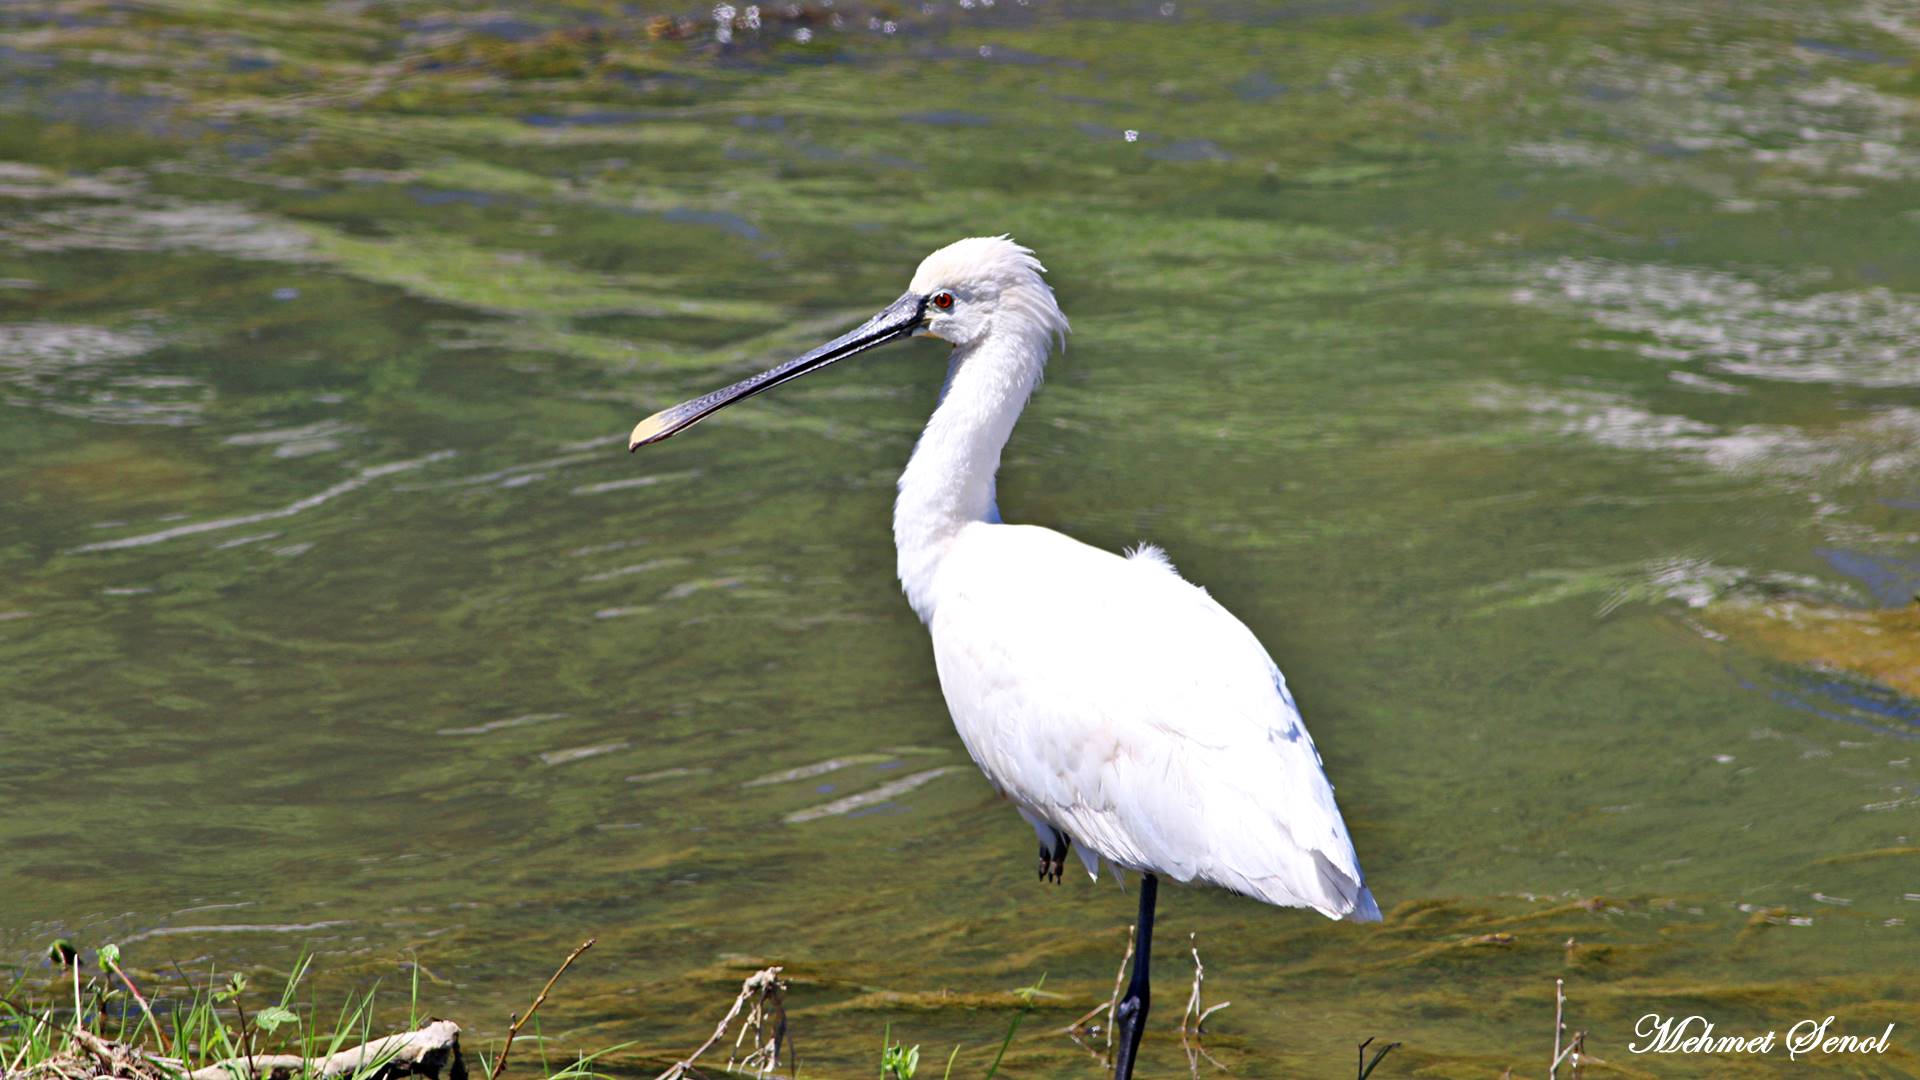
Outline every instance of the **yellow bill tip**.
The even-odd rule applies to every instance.
[[[669,413],[674,410],[663,410],[639,422],[631,432],[629,440],[629,452],[636,450],[641,446],[663,436],[669,427]]]

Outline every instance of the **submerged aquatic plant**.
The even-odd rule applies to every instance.
[[[890,1022],[883,1031],[881,1062],[881,1080],[913,1080],[920,1061],[920,1048],[917,1044],[909,1048],[892,1040]],[[1020,1006],[1011,1019],[997,1051],[984,1076],[984,1080],[992,1080],[997,1075],[1008,1049],[1027,1015],[1034,1010],[1036,999],[1044,995],[1043,987],[1046,978],[1044,974],[1033,985],[1015,989],[1011,992],[1020,1000]],[[950,1080],[962,1046],[957,1044],[950,1050],[941,1079]]]

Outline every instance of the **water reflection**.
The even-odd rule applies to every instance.
[[[155,333],[142,329],[116,331],[94,326],[42,323],[0,324],[0,391],[7,405],[39,409],[69,417],[107,424],[181,426],[197,423],[214,396],[213,389],[195,377],[177,374],[142,374],[131,372],[126,362],[156,350],[162,343]]]
[[[80,250],[139,252],[200,251],[237,258],[290,262],[305,259],[310,251],[309,237],[298,229],[235,203],[194,203],[162,201],[147,205],[97,205],[48,210],[0,227],[0,239],[24,251],[43,253]]]
[[[1669,364],[1694,363],[1725,374],[1799,382],[1822,382],[1876,388],[1920,386],[1920,301],[1878,287],[1846,291],[1808,291],[1785,282],[1772,287],[1734,273],[1694,267],[1623,263],[1591,259],[1564,259],[1539,269],[1536,279],[1552,287],[1545,297],[1532,285],[1516,292],[1517,301],[1528,304],[1554,296],[1587,313],[1599,326],[1628,337],[1609,344]]]

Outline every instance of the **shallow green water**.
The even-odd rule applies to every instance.
[[[1699,621],[1717,600],[1786,588],[1862,605],[1903,604],[1920,584],[1919,24],[1896,5],[1675,5],[1011,4],[845,14],[801,42],[774,20],[728,49],[651,39],[645,13],[585,3],[466,14],[429,5],[177,3],[7,6],[0,22],[0,959],[29,965],[51,935],[121,942],[134,962],[283,968],[307,946],[334,987],[426,967],[435,1009],[488,1036],[579,938],[601,941],[541,1014],[560,1047],[638,1041],[622,1058],[641,1072],[697,1045],[753,964],[785,963],[805,1072],[866,1070],[883,1026],[981,1073],[1022,984],[1057,991],[1008,1055],[1013,1075],[1099,1075],[1058,1028],[1108,992],[1133,901],[1108,885],[1034,883],[1029,832],[972,771],[947,721],[922,632],[893,585],[889,495],[942,371],[936,344],[904,345],[769,396],[636,458],[622,451],[638,416],[804,349],[894,296],[922,253],[961,234],[1008,231],[1042,253],[1076,330],[1007,451],[1003,510],[1113,548],[1149,537],[1254,627],[1287,671],[1325,756],[1387,923],[1363,928],[1185,889],[1161,897],[1163,941],[1198,933],[1218,1013],[1207,1049],[1237,1076],[1343,1075],[1361,1037],[1404,1041],[1379,1075],[1543,1075],[1555,975],[1594,1051],[1630,1075],[1772,1075],[1785,1059],[1645,1060],[1624,1051],[1643,1012],[1699,1012],[1738,1032],[1836,1013],[1854,1031],[1900,1022],[1892,1050],[1859,1075],[1920,1068],[1917,704],[1858,682],[1773,662]],[[1186,1070],[1173,1030],[1189,969],[1166,945],[1147,1064]],[[852,812],[808,812],[896,781],[895,793]]]

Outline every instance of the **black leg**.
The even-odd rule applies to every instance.
[[[1126,994],[1117,1005],[1114,1020],[1118,1048],[1115,1059],[1114,1080],[1130,1080],[1137,1051],[1142,1036],[1150,1002],[1149,971],[1151,936],[1157,889],[1157,877],[1149,872],[1141,877],[1138,920],[1135,936],[1132,976]]]
[[[1042,843],[1039,848],[1038,876],[1041,881],[1051,881],[1057,884],[1063,879],[1064,861],[1072,841],[1067,835],[1057,830],[1052,830],[1052,844]]]

